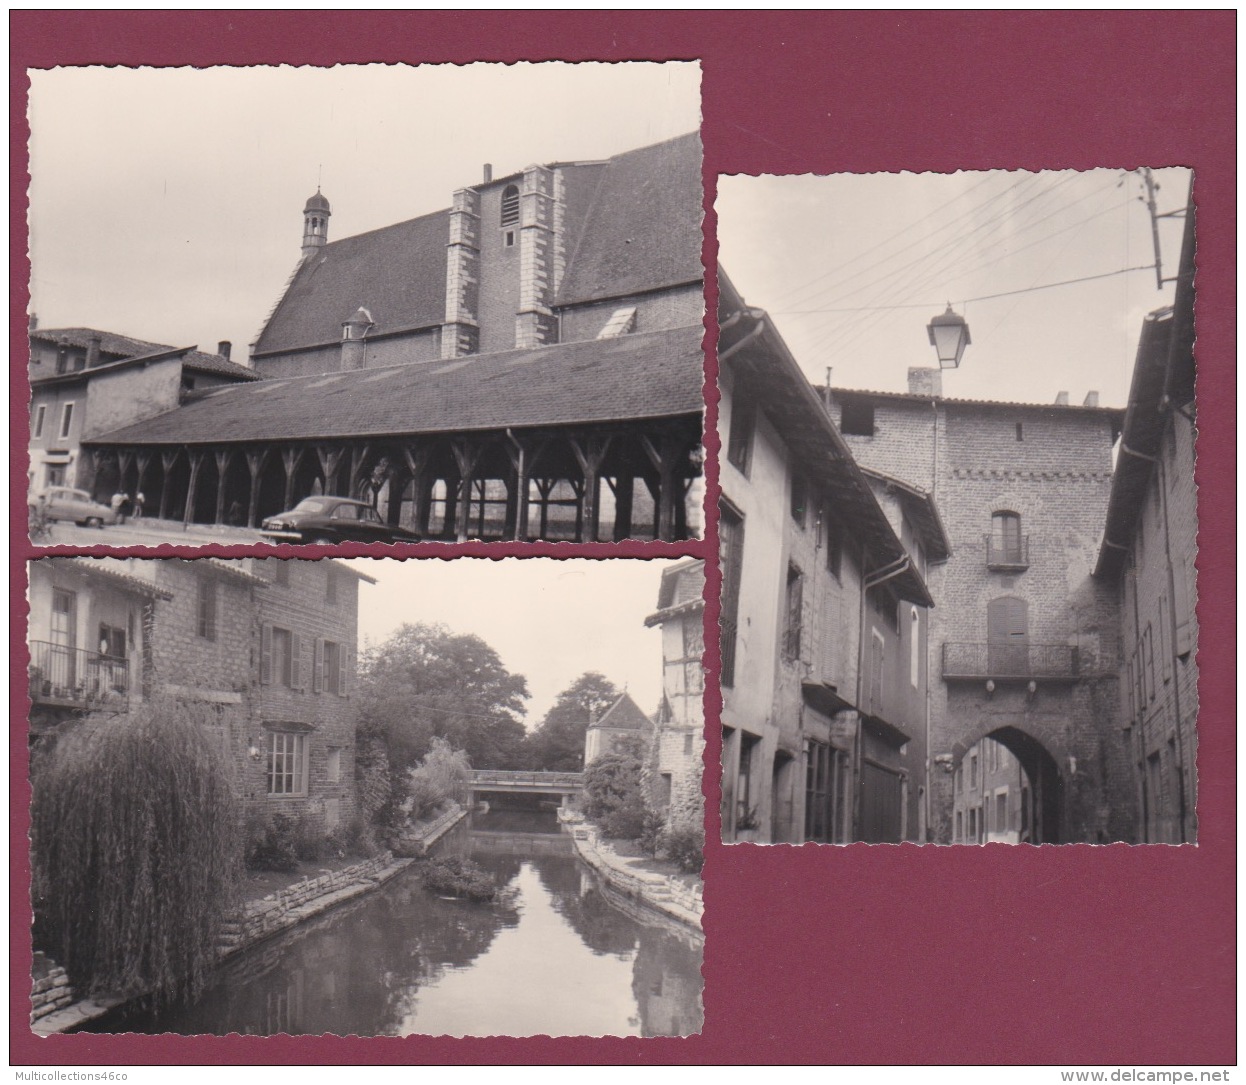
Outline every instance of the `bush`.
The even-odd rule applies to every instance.
[[[699,874],[703,867],[704,832],[703,827],[688,825],[679,825],[665,830],[658,836],[657,849],[659,855],[674,863],[684,872]]]
[[[249,869],[288,872],[297,871],[300,860],[298,845],[298,827],[295,819],[286,815],[278,814],[253,820],[248,826],[248,835],[246,851],[246,864]]]
[[[644,814],[642,830],[637,840],[638,844],[643,851],[651,856],[655,855],[664,826],[665,822],[664,814],[647,808]]]
[[[423,820],[435,815],[450,802],[462,799],[471,777],[471,766],[464,751],[453,749],[444,738],[433,738],[431,748],[418,765],[407,771],[406,795],[401,805],[403,812],[412,819]]]
[[[455,856],[424,861],[421,865],[421,880],[425,888],[431,892],[464,898],[476,902],[492,902],[498,897],[498,890],[492,878],[478,866],[467,859]]]
[[[587,768],[584,779],[584,809],[586,816],[596,824],[607,838],[630,839],[639,837],[644,829],[645,812],[642,798],[641,779],[641,750],[638,743],[633,746],[619,748],[596,759]]]
[[[37,944],[66,968],[80,992],[151,992],[156,1003],[198,994],[215,962],[215,945],[223,920],[235,902],[243,849],[240,823],[219,736],[220,720],[204,706],[164,698],[115,715],[89,717],[67,732],[47,756],[33,782],[31,838],[37,895],[34,901]]]

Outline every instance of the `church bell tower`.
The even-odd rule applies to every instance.
[[[316,193],[308,199],[303,211],[304,219],[304,226],[302,244],[302,254],[304,258],[314,255],[327,244],[327,232],[328,220],[331,214],[329,202],[320,192],[319,186]]]

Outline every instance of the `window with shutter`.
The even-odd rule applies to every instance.
[[[741,584],[744,519],[723,503],[720,507],[719,540],[719,557],[722,576],[720,623],[720,681],[722,686],[729,688],[734,685],[739,599]]]
[[[321,638],[316,638],[314,643],[313,658],[312,692],[318,694],[325,688],[324,677],[325,643]]]
[[[302,657],[302,639],[299,633],[290,633],[290,664],[288,685],[293,689],[302,689],[303,662]]]
[[[993,677],[1023,677],[1028,675],[1028,606],[1025,600],[1018,597],[1008,596],[991,600],[988,605],[988,665]]]
[[[885,640],[882,633],[874,627],[872,631],[871,656],[870,692],[870,705],[869,710],[872,715],[882,715],[883,709],[883,697],[885,657]]]
[[[261,626],[261,648],[260,681],[262,685],[271,684],[273,680],[272,671],[272,626],[266,623]]]

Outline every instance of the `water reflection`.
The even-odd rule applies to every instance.
[[[548,818],[535,833],[529,819],[492,814],[446,839],[444,850],[468,853],[506,889],[500,904],[484,905],[436,897],[424,891],[414,873],[401,875],[381,890],[250,950],[224,968],[197,1004],[154,1016],[133,1011],[97,1021],[92,1031],[273,1034],[404,1035],[682,1035],[699,1031],[701,1020],[701,939],[606,891],[571,852],[569,838],[548,831]]]

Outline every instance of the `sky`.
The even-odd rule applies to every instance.
[[[93,67],[30,71],[30,233],[32,310],[43,327],[87,326],[168,345],[214,350],[221,339],[233,342],[233,360],[242,361],[300,258],[304,203],[319,185],[331,204],[330,242],[449,207],[454,189],[480,182],[485,162],[498,177],[538,162],[602,158],[700,128],[700,65],[683,63],[465,65],[130,69]]]
[[[944,396],[1046,403],[1065,390],[1075,405],[1096,389],[1102,405],[1125,406],[1143,317],[1172,302],[1173,285],[1158,289],[1154,270],[1140,270],[1043,290],[1034,287],[1155,264],[1150,221],[1141,174],[1104,170],[1031,173],[998,171],[933,174],[719,177],[717,200],[719,263],[749,306],[766,309],[808,377],[821,385],[830,366],[833,386],[905,392],[908,367],[938,365],[925,326],[949,304],[968,321],[971,339],[959,369],[943,372]],[[1189,170],[1155,169],[1157,210],[1162,214],[1186,206]],[[1161,258],[1165,277],[1176,273],[1182,229],[1180,218],[1160,219]]]
[[[517,558],[489,559],[460,557],[453,559],[347,559],[348,563],[378,580],[375,585],[362,584],[359,596],[359,646],[382,643],[404,623],[445,623],[453,632],[478,635],[497,652],[506,668],[528,680],[527,727],[535,728],[559,695],[586,671],[595,670],[629,692],[646,714],[657,710],[662,688],[661,630],[644,626],[644,619],[656,611],[662,570],[677,561],[664,559],[581,559]]]

